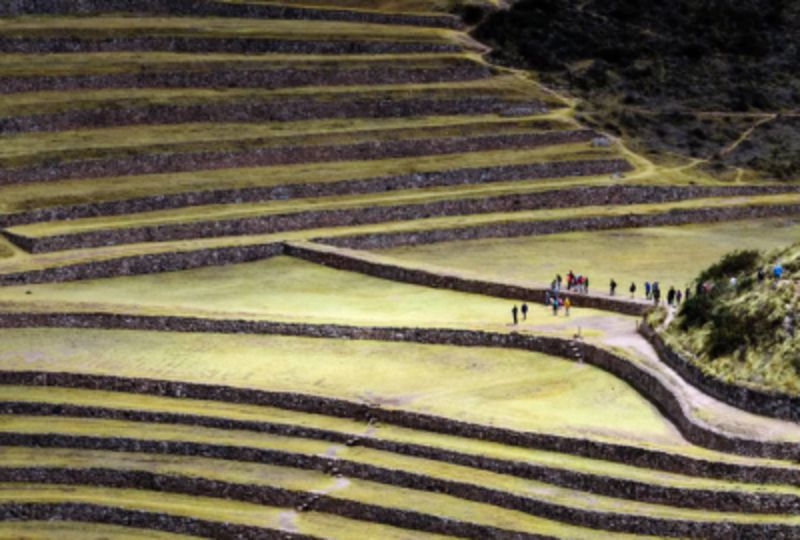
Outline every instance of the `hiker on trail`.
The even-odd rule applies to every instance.
[[[645,289],[646,300],[650,300],[651,298],[651,285],[649,281],[646,281],[644,285]]]
[[[691,295],[691,291],[690,287],[688,287],[685,289],[684,300],[687,301],[690,299]]]
[[[682,300],[682,294],[681,290],[678,289],[676,293],[676,298],[675,296],[676,304],[676,305],[680,305]]]
[[[567,297],[564,301],[565,314],[568,318],[570,315],[570,310],[572,305],[571,301],[569,297]]]
[[[676,291],[674,287],[670,287],[670,288],[667,295],[667,302],[669,306],[673,306],[675,299],[676,295]]]
[[[612,278],[610,281],[610,295],[613,296],[615,295],[615,290],[616,292],[617,285],[616,281]]]
[[[653,288],[652,294],[654,302],[654,305],[658,306],[660,302],[661,295],[661,291],[660,290],[657,285]]]
[[[567,287],[570,291],[575,284],[575,276],[574,271],[570,270],[567,275]]]
[[[518,308],[516,304],[512,309],[513,324],[516,325],[518,324]]]
[[[762,283],[764,280],[766,276],[766,274],[763,268],[759,268],[757,274],[757,279],[758,283]]]
[[[589,290],[589,279],[590,278],[586,277],[584,279],[584,292],[588,294]]]
[[[528,307],[527,303],[523,303],[521,307],[522,319],[524,322],[527,319]]]
[[[776,264],[773,269],[773,276],[775,280],[780,280],[782,277],[783,272],[783,268],[781,264]]]
[[[556,279],[558,290],[560,290],[562,285],[563,280],[561,275],[559,274],[557,274]]]
[[[556,316],[558,315],[559,302],[558,299],[554,297],[552,300],[552,305],[553,315]]]
[[[629,291],[632,299],[635,298],[636,289],[637,289],[636,285],[633,281],[629,287]]]

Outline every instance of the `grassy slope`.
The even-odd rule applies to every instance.
[[[612,477],[683,488],[778,493],[796,493],[798,488],[786,486],[756,484],[692,477],[601,460],[542,450],[510,446],[497,443],[399,427],[389,424],[381,424],[269,407],[179,398],[170,398],[105,391],[59,388],[2,386],[2,392],[6,399],[13,401],[91,406],[101,403],[103,407],[118,410],[130,410],[195,415],[308,427],[352,435],[368,436],[380,440],[409,443],[452,450],[471,455],[478,455],[566,470],[574,470],[587,474]],[[672,451],[695,457],[736,464],[755,464],[792,469],[797,467],[787,462],[737,456],[685,445]],[[356,447],[347,450],[349,458],[377,464],[390,464],[391,454]],[[493,483],[507,484],[511,479],[502,480],[494,474]]]
[[[785,46],[798,40],[798,2],[774,2],[770,0],[702,2],[672,0],[655,5],[643,1],[572,2],[568,0],[519,0],[510,11],[494,13],[474,32],[477,38],[494,46],[495,59],[521,67],[536,69],[545,80],[587,100],[581,108],[587,120],[622,135],[642,149],[670,159],[672,153],[703,159],[706,166],[718,173],[726,167],[754,168],[770,178],[797,179],[800,168],[796,141],[799,123],[796,117],[769,120],[771,114],[797,112],[800,83],[795,68],[794,49]],[[728,150],[745,134],[746,144],[732,152]],[[766,129],[747,130],[767,118]]]
[[[786,218],[757,221],[627,230],[569,233],[526,238],[477,240],[395,248],[383,253],[408,261],[434,264],[475,272],[497,280],[549,282],[558,272],[564,275],[571,269],[577,273],[588,275],[596,290],[606,290],[612,277],[619,283],[618,294],[626,295],[630,281],[636,282],[639,296],[643,294],[644,281],[659,281],[662,285],[682,287],[689,285],[699,271],[724,254],[738,248],[774,248],[792,241],[800,236],[800,223]]]
[[[33,456],[42,466],[79,468],[100,467],[122,470],[142,470],[162,474],[209,478],[237,483],[325,493],[332,497],[432,514],[458,520],[489,525],[514,530],[539,531],[543,528],[563,534],[552,522],[518,512],[464,500],[449,496],[391,487],[372,482],[354,479],[337,479],[320,472],[257,464],[233,463],[229,461],[166,456],[139,456],[132,454],[62,450],[33,451]],[[658,505],[615,500],[606,497],[583,495],[576,501],[576,493],[570,490],[555,488],[528,481],[524,488],[508,489],[513,493],[547,500],[561,505],[590,504],[593,508],[630,514],[647,514],[665,518],[692,519],[700,521],[797,521],[793,518],[745,516],[666,507]],[[25,466],[32,452],[10,450],[2,453],[3,460],[11,466]],[[469,481],[485,486],[482,476],[494,477],[498,475],[461,470],[453,466],[455,478],[465,474],[475,475]],[[438,468],[445,470],[449,467],[436,464]],[[411,469],[414,463],[410,463],[403,468]]]
[[[800,290],[797,283],[800,278],[800,246],[796,243],[791,247],[763,254],[756,265],[769,272],[774,264],[782,263],[786,271],[780,283],[769,279],[759,284],[755,279],[756,267],[729,273],[715,279],[716,283],[709,306],[695,322],[690,322],[683,310],[669,328],[667,336],[672,343],[685,350],[705,372],[729,382],[767,391],[776,391],[800,396],[800,333],[791,334],[787,329],[784,321],[787,316],[794,317],[792,325],[797,329],[798,322],[797,315],[800,308]],[[741,285],[737,290],[725,285],[729,276],[736,276]],[[762,244],[753,247],[764,249],[771,246]]]
[[[350,342],[266,336],[178,335],[140,332],[86,332],[43,330],[2,331],[4,350],[0,357],[7,368],[61,370],[122,376],[134,376],[317,394],[363,401],[470,421],[539,432],[549,432],[609,441],[683,449],[686,445],[672,426],[644,399],[624,383],[598,369],[547,356],[516,351],[370,342]]]
[[[451,30],[418,26],[389,25],[332,21],[316,21],[312,24],[302,20],[214,18],[210,17],[126,17],[104,16],[82,17],[25,16],[0,21],[0,35],[22,37],[76,36],[85,39],[96,37],[120,37],[128,35],[159,35],[201,37],[234,37],[268,39],[319,40],[329,41],[352,40],[459,43],[463,38],[463,34]]]
[[[245,317],[292,321],[308,321],[347,324],[505,328],[510,319],[511,301],[394,282],[343,271],[334,270],[295,259],[280,257],[260,262],[177,272],[66,283],[0,288],[0,300],[16,303],[19,308],[47,309],[47,305],[64,309],[102,309],[183,314],[196,313],[216,317]],[[540,324],[553,319],[545,313],[532,312],[528,323]],[[576,311],[573,322],[578,325],[583,317],[590,318],[600,313],[588,309]]]

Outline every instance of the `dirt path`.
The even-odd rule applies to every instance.
[[[800,442],[800,425],[795,423],[753,414],[731,406],[707,395],[688,383],[673,370],[661,361],[653,347],[635,329],[618,325],[609,317],[605,335],[599,339],[600,344],[624,350],[640,369],[655,375],[667,383],[673,394],[681,401],[684,412],[698,424],[707,428],[730,436],[763,441],[784,441]]]

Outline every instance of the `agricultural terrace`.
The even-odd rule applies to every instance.
[[[479,0],[84,1],[54,2],[12,1],[0,6],[0,526],[0,538],[279,538],[283,539],[608,538],[792,538],[800,535],[800,426],[790,417],[738,408],[723,396],[712,397],[666,362],[638,330],[649,301],[625,294],[630,281],[687,285],[699,271],[733,248],[774,249],[797,239],[800,189],[796,183],[769,183],[744,170],[735,183],[705,175],[698,161],[654,163],[615,138],[581,124],[574,99],[537,83],[537,75],[493,65],[469,26],[504,3]],[[591,276],[590,292],[567,293],[571,309],[544,306],[549,280],[570,270]],[[612,276],[621,284],[614,298],[605,289]]]

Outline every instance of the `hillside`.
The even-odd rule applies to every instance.
[[[325,540],[800,538],[800,422],[790,416],[753,414],[708,395],[671,369],[636,329],[651,304],[641,294],[645,279],[682,284],[731,249],[778,248],[800,236],[800,185],[748,178],[732,184],[683,163],[661,163],[586,124],[574,95],[538,83],[536,74],[493,63],[488,46],[471,35],[471,22],[505,2],[427,0],[7,0],[0,10],[0,538]],[[558,291],[564,304],[545,305],[551,281],[572,270],[585,276],[582,290]]]
[[[635,140],[639,148],[668,160],[672,154],[703,160],[703,167],[725,178],[737,169],[754,170],[764,176],[782,179],[800,179],[800,87],[798,45],[800,41],[800,2],[790,0],[708,1],[672,0],[655,4],[638,0],[586,1],[554,0],[517,1],[511,10],[493,13],[474,33],[477,38],[494,46],[493,58],[506,64],[538,70],[542,80],[585,99],[583,117],[593,124]]]
[[[681,308],[679,315],[670,327],[669,336],[693,355],[705,371],[729,382],[760,389],[800,395],[800,279],[800,245],[796,244],[792,247],[760,255],[757,251],[743,251],[732,253],[699,275],[697,282],[711,286],[709,292],[694,297]],[[773,269],[779,265],[784,271],[780,279],[774,278]],[[730,279],[735,277],[736,283],[732,285]],[[763,273],[763,278],[759,280],[759,271]]]

